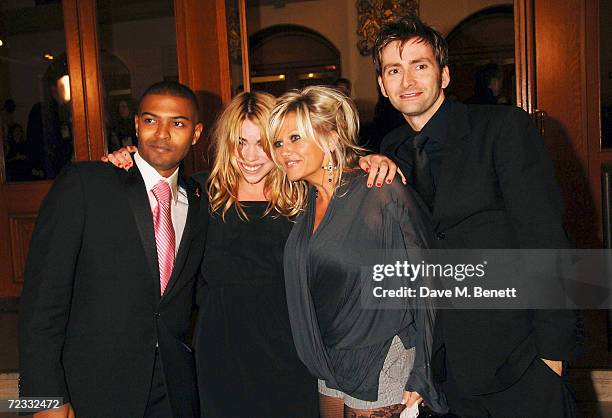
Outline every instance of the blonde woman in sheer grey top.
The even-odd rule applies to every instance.
[[[422,399],[436,412],[446,412],[445,400],[434,386],[429,364],[434,318],[430,305],[418,310],[409,299],[403,299],[404,309],[364,309],[361,304],[362,293],[361,270],[365,261],[375,254],[384,262],[392,259],[397,250],[427,248],[432,234],[429,212],[414,191],[397,183],[378,189],[369,189],[363,176],[355,169],[360,150],[356,145],[358,121],[354,103],[337,91],[319,85],[282,95],[272,112],[268,134],[274,150],[273,158],[285,172],[289,183],[286,193],[293,197],[292,208],[300,211],[285,248],[284,265],[288,307],[293,336],[299,356],[311,372],[320,379],[319,388],[322,418],[342,417],[345,412],[398,418],[407,403],[410,407]]]

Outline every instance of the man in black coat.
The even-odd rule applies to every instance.
[[[125,417],[199,417],[193,355],[185,340],[189,328],[196,274],[202,257],[208,211],[201,204],[193,183],[181,175],[179,165],[201,134],[195,95],[189,88],[178,83],[162,82],[149,87],[143,96],[135,120],[140,143],[134,166],[127,171],[99,162],[85,162],[69,165],[58,178],[43,203],[32,239],[27,263],[20,313],[20,396],[25,397],[62,397],[65,403],[60,409],[38,412],[35,417],[64,416],[112,418]],[[157,191],[158,187],[164,190],[163,197]]]
[[[447,44],[440,34],[417,19],[405,19],[383,26],[375,43],[373,55],[381,91],[402,114],[408,123],[388,134],[382,141],[380,152],[394,159],[432,210],[439,247],[446,249],[525,249],[568,248],[568,242],[563,226],[563,205],[553,166],[535,127],[527,114],[518,108],[502,106],[468,106],[445,99],[443,89],[450,83]],[[439,310],[437,319],[432,359],[434,374],[442,384],[452,412],[462,417],[559,418],[572,413],[573,403],[562,377],[564,371],[563,362],[571,359],[576,341],[576,314],[572,311],[512,310]]]

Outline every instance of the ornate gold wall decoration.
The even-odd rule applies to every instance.
[[[357,0],[358,23],[357,34],[359,38],[357,46],[362,56],[370,56],[375,39],[382,25],[388,21],[407,16],[418,16],[418,0]]]
[[[241,63],[241,35],[240,28],[239,5],[239,0],[226,0],[226,12],[227,26],[228,42],[230,59],[235,63]]]

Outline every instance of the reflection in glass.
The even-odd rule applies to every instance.
[[[98,0],[96,4],[99,24],[100,60],[104,98],[106,127],[105,134],[108,151],[110,152],[127,145],[137,145],[137,140],[134,123],[134,117],[138,100],[146,88],[153,83],[164,80],[178,81],[178,64],[176,50],[176,38],[173,0],[136,0],[127,2],[118,0]]]
[[[601,147],[610,149],[612,146],[612,48],[609,47],[612,43],[612,0],[601,0],[599,13],[600,17],[600,75],[601,113],[602,133]]]
[[[53,179],[74,156],[70,99],[70,81],[68,73],[62,6],[60,2],[38,5],[34,2],[20,2],[0,1],[0,87],[0,138],[2,142],[6,182],[11,182]]]

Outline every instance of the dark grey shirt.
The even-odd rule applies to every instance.
[[[444,146],[448,138],[448,129],[452,103],[446,98],[441,106],[425,125],[420,133],[430,138],[425,144],[424,149],[428,156],[433,182],[437,187],[440,175]],[[414,137],[420,132],[415,132],[407,122],[405,125],[393,131],[390,138],[399,138],[399,140],[391,140],[392,144],[389,144],[389,140],[386,136],[381,145],[381,153],[388,156],[398,163],[403,172],[408,178],[412,180],[413,150],[413,143]]]
[[[378,378],[394,335],[399,335],[406,347],[416,346],[416,357],[414,366],[406,386],[407,390],[416,391],[437,411],[444,411],[445,403],[434,387],[429,364],[433,328],[434,312],[431,306],[424,309],[415,309],[410,299],[404,298],[405,309],[364,309],[361,304],[363,267],[375,255],[379,263],[390,262],[400,249],[429,248],[433,229],[427,209],[412,189],[395,182],[379,189],[366,187],[366,174],[359,173],[343,175],[344,185],[339,188],[328,206],[326,214],[313,235],[316,195],[313,187],[310,192],[306,211],[299,216],[286,243],[284,261],[288,309],[296,348],[301,359],[315,376],[326,381],[328,387],[338,389],[358,399],[376,401],[378,392]]]

